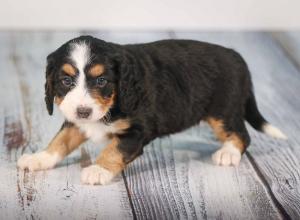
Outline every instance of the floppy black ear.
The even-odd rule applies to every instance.
[[[143,81],[143,72],[139,71],[140,67],[136,59],[132,55],[124,51],[116,56],[117,64],[117,69],[119,77],[118,90],[118,96],[119,106],[121,111],[128,114],[134,112],[139,104],[142,100],[144,88]]]
[[[53,104],[55,95],[54,86],[54,63],[53,54],[50,54],[47,58],[46,74],[45,93],[45,99],[46,105],[49,115],[52,115],[53,113]]]

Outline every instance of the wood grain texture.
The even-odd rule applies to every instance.
[[[23,143],[19,145],[17,144],[18,140],[22,140],[26,139],[25,124],[25,120],[21,117],[23,110],[21,103],[21,96],[16,75],[10,73],[13,67],[9,61],[9,56],[10,46],[8,42],[10,36],[6,33],[0,33],[0,44],[1,48],[0,53],[0,69],[1,73],[0,90],[0,94],[2,98],[0,109],[0,133],[1,131],[0,140],[0,171],[1,175],[0,188],[0,219],[8,219],[21,218],[23,213],[22,206],[22,198],[18,186],[18,175],[15,162],[14,162],[17,156],[14,148],[6,147],[7,146],[24,146]]]
[[[300,31],[290,31],[286,32],[272,32],[271,34],[272,36],[278,43],[283,49],[286,54],[292,62],[294,62],[295,66],[296,64],[299,70],[300,66]]]
[[[131,219],[135,217],[139,219],[267,219],[300,218],[300,189],[299,185],[300,175],[300,119],[299,111],[300,107],[299,91],[300,85],[299,71],[274,40],[269,35],[261,33],[240,33],[236,32],[224,33],[138,32],[105,32],[80,32],[80,34],[92,34],[105,40],[121,43],[131,43],[152,41],[167,38],[186,38],[207,41],[224,45],[238,50],[246,59],[252,72],[258,104],[263,114],[273,123],[282,129],[289,137],[289,141],[279,141],[258,133],[249,127],[252,138],[252,143],[239,168],[212,166],[210,156],[220,145],[213,136],[211,130],[205,123],[178,134],[165,138],[156,140],[145,148],[145,153],[131,164],[124,172],[125,183],[120,175],[111,185],[97,187],[80,185],[80,168],[90,165],[97,155],[101,147],[88,143],[65,159],[56,169],[34,173],[21,172],[16,169],[16,160],[24,152],[35,152],[44,148],[59,128],[62,121],[61,115],[55,110],[53,117],[48,116],[44,102],[44,79],[45,57],[64,42],[74,37],[78,36],[79,32],[0,32],[0,94],[2,98],[0,108],[0,184],[0,219]]]
[[[5,97],[5,105],[1,107],[1,130],[3,134],[0,165],[0,172],[5,176],[0,182],[0,219],[118,219],[132,219],[132,214],[123,180],[120,176],[110,185],[99,187],[85,186],[80,183],[80,176],[81,166],[86,166],[96,157],[100,149],[96,146],[89,143],[84,146],[81,151],[76,151],[66,159],[53,170],[31,173],[16,170],[16,159],[24,152],[35,152],[44,148],[59,129],[63,119],[56,111],[54,117],[50,118],[47,113],[44,102],[44,69],[46,55],[67,40],[79,34],[70,32],[54,34],[44,33],[12,33],[1,38],[1,45],[7,45],[8,49],[1,50],[1,59],[3,63],[0,67],[2,81],[0,91]]]
[[[220,145],[213,136],[212,132],[206,124],[202,126],[193,128],[183,133],[177,134],[167,138],[157,140],[145,148],[145,152],[143,156],[134,161],[125,172],[127,179],[136,214],[139,219],[155,219],[159,218],[166,219],[281,219],[281,215],[277,210],[265,189],[263,184],[246,157],[238,168],[228,167],[224,168],[215,166],[211,162],[210,156]]]

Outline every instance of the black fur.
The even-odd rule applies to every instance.
[[[52,115],[53,113],[53,103],[55,95],[54,84],[54,74],[55,64],[52,59],[51,56],[48,56],[47,59],[46,75],[45,92],[46,96],[45,97],[46,106],[49,114]]]
[[[118,136],[121,141],[119,147],[126,156],[126,162],[133,160],[135,156],[141,154],[144,146],[155,138],[181,131],[197,124],[202,120],[211,117],[223,120],[226,131],[236,133],[242,140],[246,148],[249,144],[250,139],[244,123],[245,118],[255,129],[260,129],[265,120],[258,111],[253,93],[250,74],[247,66],[244,60],[236,51],[220,46],[202,42],[189,40],[164,40],[146,44],[122,45],[110,43],[88,36],[83,36],[68,42],[55,52],[56,57],[62,58],[56,60],[56,66],[64,62],[69,42],[85,41],[90,44],[94,62],[103,63],[106,68],[106,76],[109,80],[111,88],[117,90],[117,99],[110,111],[112,121],[121,118],[129,118],[132,126],[123,134]],[[51,62],[48,62],[46,92],[46,101],[49,113],[52,113],[53,98],[57,93],[60,97],[68,92],[58,86],[51,83],[55,80],[51,72]],[[99,93],[104,94],[103,88]],[[51,90],[55,87],[55,92]]]

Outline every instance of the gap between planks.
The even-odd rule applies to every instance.
[[[259,168],[259,167],[255,161],[255,160],[247,150],[244,155],[245,156],[247,157],[250,163],[254,169],[256,173],[265,187],[267,192],[272,199],[274,203],[274,204],[280,212],[284,219],[290,220],[291,218],[282,205],[277,199],[269,185],[266,179]]]

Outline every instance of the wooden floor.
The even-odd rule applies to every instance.
[[[186,33],[170,31],[166,32],[41,32],[0,32],[0,93],[1,97],[0,114],[0,219],[163,219],[300,219],[300,32],[283,33],[199,32]],[[145,148],[145,153],[128,167],[113,183],[106,186],[88,186],[80,184],[80,172],[82,168],[92,163],[101,147],[88,143],[68,157],[56,169],[33,173],[25,173],[16,168],[16,161],[24,152],[34,152],[44,148],[59,128],[63,119],[57,110],[52,117],[48,116],[44,102],[45,56],[66,41],[81,34],[92,34],[105,40],[122,43],[145,42],[167,38],[183,38],[207,41],[234,48],[242,54],[249,65],[253,78],[258,104],[261,111],[273,124],[281,128],[289,137],[288,141],[277,140],[258,133],[249,127],[252,139],[252,143],[248,151],[243,157],[239,168],[213,166],[210,156],[220,145],[213,136],[211,131],[205,123],[181,133],[162,139],[158,139]]]

